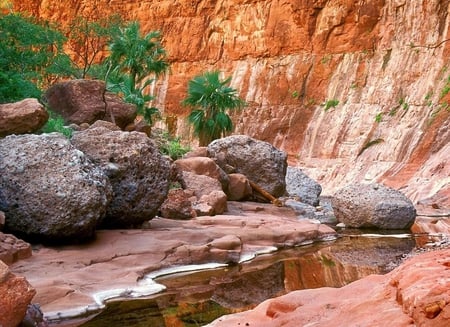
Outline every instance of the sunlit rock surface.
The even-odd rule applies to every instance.
[[[250,326],[269,327],[284,326],[288,327],[312,325],[317,326],[381,326],[387,324],[394,326],[422,326],[445,327],[450,323],[450,272],[448,268],[450,264],[450,249],[445,249],[416,256],[408,260],[398,268],[386,275],[372,275],[340,288],[324,288],[296,291],[283,296],[263,302],[253,310],[219,318],[208,326],[214,327],[225,326]]]
[[[181,267],[210,263],[219,264],[238,263],[252,258],[259,253],[267,253],[277,249],[310,243],[335,237],[335,233],[331,228],[305,219],[299,221],[291,209],[276,207],[270,204],[244,203],[229,203],[229,210],[226,215],[219,215],[212,217],[198,217],[188,221],[154,218],[147,224],[147,229],[98,231],[96,240],[89,244],[59,247],[36,247],[31,258],[21,260],[10,267],[13,272],[25,276],[37,291],[34,301],[40,304],[45,314],[51,318],[72,316],[88,311],[94,311],[102,308],[105,300],[120,297],[138,297],[161,291],[164,287],[154,282],[152,276],[157,276],[159,271],[169,268],[174,271],[187,269]]]
[[[330,195],[349,182],[380,182],[401,190],[414,202],[449,190],[450,161],[449,156],[450,112],[445,104],[450,99],[447,93],[449,73],[447,67],[450,54],[448,1],[427,1],[370,0],[362,1],[332,0],[314,1],[279,0],[228,1],[149,0],[139,1],[83,1],[13,0],[14,8],[63,23],[81,15],[94,16],[101,12],[103,16],[116,12],[122,13],[127,20],[140,20],[143,31],[160,30],[171,62],[171,73],[160,80],[155,105],[166,115],[178,115],[173,122],[177,134],[187,136],[188,128],[184,119],[188,109],[179,104],[186,95],[187,83],[194,75],[216,68],[232,78],[231,84],[248,104],[247,108],[233,117],[237,133],[267,141],[289,154],[290,164],[296,164],[323,186],[323,195]]]

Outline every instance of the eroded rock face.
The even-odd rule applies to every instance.
[[[41,242],[45,241],[66,242],[91,238],[94,234],[96,226],[100,223],[104,216],[111,197],[111,187],[106,175],[97,167],[80,151],[73,147],[65,137],[57,133],[52,134],[9,136],[0,140],[0,209],[5,212],[6,220],[6,230]]]
[[[257,140],[245,135],[236,135],[213,141],[208,145],[207,149],[209,157],[213,158],[220,167],[228,174],[235,173],[240,173],[244,175],[251,181],[257,184],[275,197],[283,196],[285,189],[285,178],[287,166],[287,157],[286,153],[277,149],[269,143]]]
[[[301,169],[294,167],[288,166],[286,174],[286,191],[289,196],[299,197],[299,201],[310,205],[315,206],[319,205],[319,197],[323,188],[315,181],[307,176]]]
[[[337,220],[343,223],[348,227],[361,228],[402,229],[407,229],[413,224],[416,216],[416,210],[413,204],[405,195],[398,191],[379,184],[351,184],[336,192],[332,200],[332,204]]]
[[[154,143],[143,133],[114,131],[104,127],[93,126],[83,131],[75,132],[71,140],[74,146],[85,153],[88,157],[106,173],[112,186],[114,195],[107,211],[107,217],[104,221],[104,226],[113,227],[124,227],[139,224],[154,217],[167,195],[169,184],[170,165],[167,159],[162,157]]]
[[[171,62],[171,72],[156,88],[157,93],[156,106],[163,106],[166,114],[175,116],[179,123],[189,110],[179,105],[186,94],[186,85],[191,78],[210,68],[211,63],[226,75],[232,77],[231,84],[248,104],[245,110],[234,114],[235,133],[248,135],[268,142],[288,153],[292,164],[297,164],[312,178],[323,186],[323,195],[330,196],[343,186],[353,182],[378,182],[403,191],[414,202],[432,196],[441,189],[449,189],[442,181],[449,176],[449,151],[450,111],[440,109],[440,103],[449,102],[449,94],[441,99],[441,91],[446,89],[447,80],[446,67],[450,54],[448,22],[448,1],[415,1],[381,0],[351,1],[344,0],[290,1],[281,2],[273,0],[249,1],[182,1],[160,1],[148,0],[123,2],[99,1],[94,4],[89,0],[51,2],[40,0],[13,0],[14,10],[29,12],[49,20],[69,23],[70,19],[95,12],[123,14],[125,19],[141,21],[142,31],[160,30]],[[176,124],[177,135],[188,136],[190,131],[186,124]],[[340,104],[324,112],[327,100],[336,100]]]
[[[0,137],[13,134],[19,134],[32,133],[38,131],[47,121],[49,116],[43,105],[39,103],[37,99],[25,99],[16,103],[0,104]]]
[[[11,273],[7,265],[0,260],[0,295],[1,293],[0,302],[1,313],[0,316],[0,326],[5,327],[16,327],[23,319],[26,313],[29,304],[36,293],[35,289],[31,287],[27,280],[23,277],[19,277]]]
[[[253,310],[222,317],[207,326],[214,327],[227,326],[258,326],[275,327],[279,326],[294,327],[312,324],[319,326],[384,326],[388,321],[391,326],[423,326],[427,327],[438,326],[447,326],[450,322],[450,280],[449,263],[450,250],[446,249],[416,256],[410,259],[387,275],[372,275],[340,288],[323,288],[295,291],[283,296],[263,302]]]
[[[129,124],[133,122],[136,117],[136,110],[135,106],[124,102],[116,95],[105,91],[105,82],[97,80],[71,80],[73,81],[62,82],[55,84],[46,91],[45,97],[51,110],[61,114],[67,123],[73,123],[79,125],[85,123],[91,124],[98,120],[103,120],[112,121],[123,129]]]

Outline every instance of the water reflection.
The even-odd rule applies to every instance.
[[[391,237],[376,238],[353,235],[344,235],[335,241],[280,251],[274,254],[262,255],[251,261],[237,265],[219,269],[170,275],[158,278],[157,282],[165,285],[167,289],[163,292],[146,299],[114,301],[109,303],[104,311],[82,326],[98,327],[131,326],[179,327],[202,326],[225,314],[247,310],[266,300],[294,290],[323,287],[340,287],[370,274],[386,273],[395,267],[405,253],[409,253],[415,246],[415,241],[412,237],[406,239]]]

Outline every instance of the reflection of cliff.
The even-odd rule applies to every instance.
[[[53,20],[65,21],[95,6],[103,13],[121,12],[129,19],[139,19],[146,30],[161,29],[171,61],[171,72],[159,85],[159,107],[167,114],[185,115],[187,110],[179,105],[185,94],[187,82],[193,75],[208,69],[218,69],[233,77],[232,83],[249,104],[248,109],[234,117],[238,132],[268,141],[288,152],[292,161],[297,163],[324,186],[324,193],[330,193],[347,182],[380,180],[404,191],[415,201],[440,193],[442,202],[448,204],[450,163],[450,110],[439,105],[450,98],[442,92],[448,89],[450,42],[445,42],[449,37],[449,0],[414,1],[382,0],[353,1],[349,0],[280,1],[276,0],[228,1],[191,0],[137,1],[84,0],[80,1],[12,0],[16,7]],[[187,129],[180,118],[177,127],[179,133],[187,134]],[[334,100],[337,106],[324,110],[327,100]]]
[[[410,252],[415,245],[414,240],[396,239],[382,239],[378,238],[374,239],[362,238],[360,239],[344,239],[329,247],[323,248],[316,252],[304,255],[295,260],[289,260],[285,261],[285,286],[287,293],[294,290],[324,287],[341,287],[371,274],[382,274],[387,272],[394,268],[399,262],[403,254]]]
[[[287,250],[268,256],[257,257],[254,261],[219,269],[202,271],[188,274],[170,275],[158,278],[158,282],[164,284],[167,288],[163,293],[154,295],[152,299],[129,300],[110,303],[104,311],[84,326],[107,326],[111,323],[132,322],[134,326],[188,326],[203,325],[222,315],[249,309],[266,300],[295,290],[324,287],[340,287],[372,274],[384,273],[392,269],[404,253],[409,253],[415,244],[413,240],[386,238],[352,238],[344,237],[328,244]]]

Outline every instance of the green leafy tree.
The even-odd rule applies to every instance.
[[[193,125],[195,135],[199,137],[199,146],[206,146],[212,141],[227,135],[233,128],[233,124],[231,119],[227,112],[235,111],[245,106],[245,102],[239,98],[237,91],[229,86],[231,77],[221,81],[218,70],[210,72],[206,72],[202,75],[197,76],[188,82],[188,96],[183,100],[183,104],[192,108],[191,112],[188,117],[188,122]]]
[[[103,77],[106,81],[108,90],[119,94],[123,96],[124,100],[137,106],[138,114],[142,115],[147,122],[152,124],[152,115],[160,112],[156,108],[148,106],[149,102],[155,97],[149,93],[149,86],[160,76],[166,72],[169,66],[167,59],[166,52],[160,42],[161,36],[158,31],[153,31],[141,37],[140,26],[138,22],[133,22],[120,29],[118,34],[113,35],[109,48],[110,53],[105,61],[103,73]]]
[[[80,78],[85,78],[90,74],[90,70],[103,60],[102,56],[106,50],[107,46],[111,41],[114,35],[118,35],[120,27],[124,24],[122,18],[117,14],[105,17],[97,17],[99,12],[95,10],[83,16],[75,17],[63,31],[68,38],[66,45],[73,57],[73,63],[77,70],[75,77]]]
[[[29,97],[40,98],[42,89],[46,87],[53,81],[61,77],[70,75],[71,71],[70,59],[64,54],[62,47],[65,40],[64,36],[59,32],[53,28],[46,22],[40,22],[33,18],[12,13],[6,14],[0,14],[0,103],[13,102]]]

